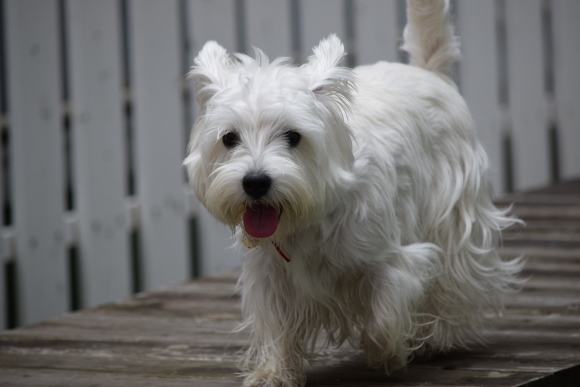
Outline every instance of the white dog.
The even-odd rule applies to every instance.
[[[240,283],[244,324],[252,333],[245,364],[249,369],[244,386],[302,386],[305,382],[303,359],[311,359],[318,333],[325,332],[327,344],[338,345],[347,340],[364,351],[370,365],[392,370],[405,366],[412,355],[445,350],[479,340],[486,310],[502,311],[501,295],[515,287],[522,260],[502,261],[495,250],[502,230],[517,221],[492,205],[486,174],[487,156],[475,137],[474,124],[466,105],[447,73],[459,56],[458,41],[448,20],[448,0],[408,0],[408,22],[403,49],[410,53],[410,65],[383,62],[350,70],[338,65],[346,52],[335,34],[320,42],[306,64],[295,68],[286,57],[272,62],[258,49],[255,60],[243,54],[228,55],[216,42],[208,42],[198,55],[190,75],[195,79],[201,112],[193,129],[188,156],[184,162],[197,197],[217,219],[232,227],[244,259]]]

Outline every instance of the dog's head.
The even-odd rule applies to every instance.
[[[353,74],[349,69],[338,66],[345,53],[343,45],[334,34],[317,46],[306,64],[299,67],[291,66],[287,57],[271,61],[258,49],[254,59],[242,54],[230,55],[214,41],[207,42],[195,60],[195,64],[190,73],[195,82],[200,114],[193,128],[188,155],[185,161],[190,181],[198,198],[217,219],[233,227],[242,224],[246,232],[256,238],[280,237],[315,221],[325,214],[337,199],[334,187],[341,182],[352,168],[353,160],[350,130],[344,120],[352,99]]]

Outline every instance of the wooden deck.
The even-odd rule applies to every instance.
[[[0,387],[65,386],[141,386],[240,386],[241,382],[234,364],[236,353],[246,343],[246,334],[229,334],[240,318],[239,297],[233,293],[237,274],[229,273],[142,294],[121,302],[65,315],[56,319],[0,334]],[[508,298],[506,315],[493,323],[485,334],[489,345],[474,347],[471,351],[459,350],[425,361],[415,361],[403,372],[387,377],[382,372],[368,369],[355,351],[349,348],[323,353],[310,370],[308,386],[580,386],[580,180],[531,193],[506,197],[499,204],[515,201],[514,212],[527,222],[527,226],[515,228],[505,233],[502,254],[512,256],[524,253],[529,259],[523,276],[531,278],[521,293]]]

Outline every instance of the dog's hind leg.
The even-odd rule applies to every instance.
[[[438,319],[429,327],[429,338],[424,349],[428,352],[444,351],[454,347],[465,347],[474,342],[481,341],[481,331],[492,313],[499,315],[503,309],[503,296],[516,290],[523,281],[516,276],[522,268],[523,262],[520,258],[503,261],[496,249],[500,241],[501,231],[517,221],[504,210],[496,209],[489,198],[488,194],[474,188],[474,183],[463,188],[463,193],[452,211],[439,222],[435,232],[438,243],[445,252],[441,274],[435,280],[427,297],[426,310],[437,315]]]
[[[380,267],[373,267],[368,271],[369,299],[366,322],[361,338],[361,347],[365,352],[369,365],[375,367],[384,367],[387,373],[405,366],[417,343],[418,319],[417,312],[421,307],[424,299],[424,295],[439,269],[439,257],[440,251],[435,245],[427,243],[417,243],[405,246],[401,246],[389,254],[387,258]]]

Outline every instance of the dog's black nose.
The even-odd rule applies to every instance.
[[[243,177],[242,184],[245,192],[250,196],[255,199],[259,199],[267,193],[270,188],[272,183],[271,178],[267,175],[263,173],[250,173]]]

